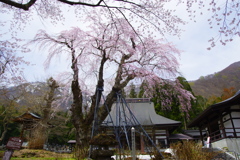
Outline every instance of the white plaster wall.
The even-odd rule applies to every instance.
[[[234,151],[240,153],[240,138],[226,138],[212,143],[212,147],[217,148],[217,147],[221,148],[226,147],[230,150],[228,151]],[[236,119],[234,121],[233,119],[234,127],[236,128],[240,128],[240,120]],[[224,125],[225,128],[231,128],[233,127],[230,119],[229,121],[225,122]],[[232,112],[231,114],[232,118],[239,118],[240,116],[240,112]],[[233,109],[240,109],[240,105],[236,105],[231,107]],[[223,117],[223,121],[229,119],[230,117],[231,116],[227,115]],[[233,129],[226,129],[226,132],[233,132]],[[232,135],[232,133],[227,133],[227,137],[228,136]],[[240,129],[236,129],[236,132],[240,132]],[[240,136],[240,133],[237,133],[237,136]]]
[[[233,121],[235,128],[240,128],[240,119],[238,120],[237,119],[233,120]],[[240,136],[240,129],[236,129],[235,130],[237,133],[236,132],[237,136]]]
[[[226,123],[227,125],[230,121],[229,118],[230,120],[230,115],[228,114],[223,117],[223,121],[228,120],[227,122],[224,122],[224,125]]]
[[[234,151],[240,153],[240,138],[226,138],[228,139],[223,139],[212,143],[212,147],[214,148],[218,148],[216,147],[220,148],[227,147],[229,151]]]
[[[212,143],[211,144],[213,148],[220,148],[227,147],[227,144],[226,139],[223,139]]]
[[[236,128],[240,128],[240,119],[233,119],[234,127]],[[232,117],[233,118],[240,118],[240,112],[233,112],[231,113]],[[240,132],[240,129],[236,129],[236,133],[237,132],[239,132],[239,133],[237,133],[237,136],[240,136]]]
[[[224,124],[223,124],[225,128],[233,128],[231,121],[232,120],[228,120],[230,117],[231,116],[227,115],[223,117],[223,120],[227,120],[229,121],[224,122]],[[226,133],[226,136],[233,136],[233,133],[229,133],[227,132],[232,132],[235,130],[231,129],[225,129]]]
[[[234,127],[236,128],[240,128],[240,119],[233,119]],[[228,120],[228,121],[224,123],[224,127],[227,128],[231,128],[233,127],[231,121],[232,120]],[[232,118],[239,118],[240,116],[240,112],[232,112],[231,114]],[[223,120],[229,119],[230,117],[231,116],[227,115],[223,117]],[[240,132],[240,129],[236,129],[236,133],[237,132],[239,132],[239,133],[237,133],[237,136],[240,136]],[[231,129],[226,129],[226,132],[232,132],[235,130]],[[233,133],[226,133],[227,136],[233,136]],[[240,106],[233,106],[233,108],[237,108]]]
[[[240,116],[240,112],[232,112],[231,114],[232,118],[239,118]]]
[[[168,137],[164,136],[156,136],[156,139],[166,139]]]

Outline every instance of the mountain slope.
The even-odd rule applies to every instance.
[[[195,81],[191,81],[189,82],[195,95],[200,95],[207,98],[213,95],[217,96],[217,97],[221,96],[221,94],[224,88],[227,88],[234,87],[236,91],[240,90],[240,61],[238,62],[236,62],[230,65],[226,68],[221,71],[201,78]]]
[[[49,90],[47,83],[43,82],[32,82],[30,83],[24,83],[17,86],[15,86],[0,90],[0,101],[1,103],[10,102],[11,100],[16,102],[19,106],[24,106],[30,108],[34,108],[34,106],[40,109],[46,105],[46,101],[45,100],[47,93]],[[53,105],[54,109],[63,110],[67,110],[67,109],[71,104],[71,99],[68,101],[63,101],[63,95],[65,98],[69,95],[64,95],[61,87],[57,88],[59,89],[56,89],[54,94],[55,100],[52,105]]]

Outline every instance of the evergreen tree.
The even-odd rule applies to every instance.
[[[136,88],[134,84],[132,83],[131,82],[130,88],[130,92],[128,97],[131,98],[137,98],[137,94],[135,90]]]
[[[145,93],[145,89],[144,88],[146,87],[146,83],[144,82],[143,81],[140,87],[140,90],[138,94],[138,98],[145,98],[144,93]]]

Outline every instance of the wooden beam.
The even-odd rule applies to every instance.
[[[235,139],[237,136],[234,123],[232,117],[231,113],[233,112],[229,113],[230,118],[232,125],[232,126],[234,133],[233,132]]]

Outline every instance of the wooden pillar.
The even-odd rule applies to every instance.
[[[20,134],[20,138],[23,138],[24,129],[25,131],[23,124],[22,127]]]
[[[215,135],[212,134],[213,132],[210,125],[209,116],[207,119],[207,138],[208,136],[211,137],[212,141],[213,140],[215,139]]]
[[[202,142],[203,147],[204,145],[204,141],[203,137],[202,130],[201,126],[199,126],[200,137]]]
[[[140,149],[142,154],[144,154],[144,146],[145,148],[144,144],[144,140],[143,137],[144,139],[143,134],[141,131],[140,138]]]
[[[226,138],[225,126],[224,128],[222,117],[223,119],[222,113],[221,116],[219,116],[220,123],[222,132],[223,134],[223,138]]]
[[[170,147],[170,142],[169,138],[170,134],[169,136],[169,131],[170,130],[166,129],[166,135],[167,145],[166,143],[167,147]]]
[[[154,143],[155,145],[156,143],[156,137],[155,128],[153,126],[152,131],[152,139]]]

